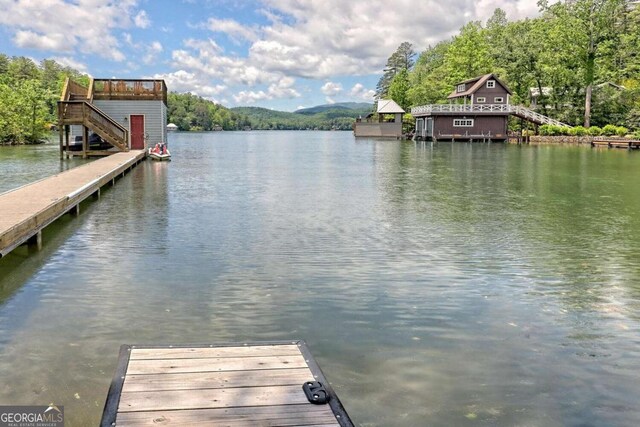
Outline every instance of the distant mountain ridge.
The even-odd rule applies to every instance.
[[[373,104],[352,102],[326,104],[297,110],[293,112],[286,112],[257,107],[234,107],[231,111],[247,117],[253,129],[269,129],[298,130],[311,129],[328,130],[332,129],[341,130],[351,130],[355,119],[368,114],[373,108]]]
[[[373,107],[373,103],[344,102],[340,102],[342,103],[325,104],[312,107],[299,109],[294,111],[294,113],[299,114],[312,114],[321,112],[329,110],[341,109],[354,110],[366,110],[368,113]]]

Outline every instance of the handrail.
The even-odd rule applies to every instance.
[[[89,83],[89,85],[87,95],[87,101],[91,103],[93,100],[94,81],[94,79],[95,78],[91,77]]]
[[[87,120],[98,126],[102,127],[104,131],[109,132],[115,138],[121,139],[122,143],[126,144],[128,137],[128,130],[121,125],[101,110],[94,105],[85,101],[77,100],[71,101],[59,101],[59,111],[61,111],[62,119],[69,118],[75,118],[82,121]]]
[[[70,78],[66,76],[65,81],[63,87],[62,93],[61,94],[60,101],[68,101],[70,96],[69,87]]]
[[[130,96],[133,99],[144,99],[161,100],[166,103],[167,101],[167,88],[164,80],[154,79],[94,79],[92,86],[92,95],[94,99],[129,99]]]
[[[548,124],[566,127],[572,127],[564,123],[531,110],[522,106],[506,104],[476,104],[470,105],[448,104],[434,104],[430,105],[424,105],[411,108],[411,114],[415,115],[435,113],[458,113],[462,112],[475,113],[485,113],[498,112],[516,115],[523,118],[543,124]]]

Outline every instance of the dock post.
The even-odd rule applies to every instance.
[[[65,125],[65,138],[66,150],[65,150],[67,160],[69,157],[69,150],[70,152],[69,143],[69,137],[70,139],[69,130],[69,125]]]
[[[30,249],[34,249],[38,251],[42,250],[42,231],[40,230],[26,241],[29,248]]]
[[[64,131],[63,129],[64,125],[62,125],[60,121],[58,126],[59,139],[60,159],[62,160],[64,157]]]
[[[83,127],[83,151],[82,158],[85,159],[88,157],[87,152],[89,149],[89,131],[88,127],[84,126]]]
[[[96,199],[100,199],[101,194],[101,190],[99,187],[94,194],[94,198]]]
[[[74,216],[79,216],[80,212],[80,203],[77,203],[69,212],[70,214]]]

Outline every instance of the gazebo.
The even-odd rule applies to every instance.
[[[354,135],[357,137],[387,137],[400,138],[402,135],[402,119],[405,112],[395,101],[391,100],[380,99],[376,110],[378,117],[377,121],[373,120],[374,114],[368,115],[364,121],[357,119],[354,125]]]

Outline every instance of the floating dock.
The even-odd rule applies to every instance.
[[[0,195],[0,259],[23,243],[31,243],[40,248],[42,244],[42,230],[61,216],[69,212],[79,214],[79,204],[91,195],[99,196],[101,187],[109,183],[113,184],[118,176],[122,176],[146,157],[145,150],[132,150],[127,152],[121,152],[66,171],[4,193]]]
[[[615,138],[595,138],[590,145],[593,147],[622,148],[631,150],[632,149],[640,149],[640,140],[617,139]]]
[[[150,346],[122,345],[117,368],[105,405],[101,426],[235,426],[305,426],[324,427],[353,426],[344,408],[303,341],[291,342],[184,346]],[[329,399],[325,404],[311,403],[302,387],[317,382],[321,383]]]

